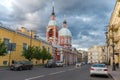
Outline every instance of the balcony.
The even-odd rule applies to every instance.
[[[110,32],[108,37],[111,38],[113,38],[113,36],[111,32]]]
[[[119,26],[119,24],[116,24],[113,28],[113,30],[118,30]]]
[[[117,31],[120,25],[120,24],[117,24],[109,26],[109,30],[112,30],[112,27],[114,31]]]
[[[120,49],[116,49],[116,47],[114,51],[115,51],[115,54],[119,54],[120,53]]]
[[[114,41],[115,43],[119,41],[120,40],[120,36],[114,36]]]

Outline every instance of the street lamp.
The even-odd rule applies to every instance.
[[[32,45],[32,38],[33,34],[32,36],[32,30],[30,30],[30,48]]]
[[[115,48],[114,43],[114,33],[113,28],[114,26],[112,24],[112,45],[113,53],[112,57],[113,57],[112,70],[115,71],[116,70],[115,66],[115,62],[114,53],[114,46]]]
[[[108,40],[108,32],[105,32],[106,36],[106,55],[107,53],[106,57],[106,61],[107,65],[109,64],[109,60],[108,53],[108,45],[109,47]]]

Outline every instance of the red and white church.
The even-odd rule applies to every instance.
[[[46,36],[47,42],[49,42],[53,47],[53,59],[56,61],[60,61],[65,62],[63,63],[67,65],[71,64],[75,64],[77,60],[77,51],[74,47],[73,49],[71,42],[72,42],[72,36],[71,32],[67,27],[67,22],[65,19],[63,22],[62,27],[60,30],[55,19],[56,15],[55,17],[54,7],[53,5],[52,9],[53,8],[49,23],[48,23],[47,27]]]

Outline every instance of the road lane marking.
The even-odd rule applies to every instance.
[[[45,75],[42,75],[38,76],[25,79],[26,80],[30,80],[42,77],[45,77]]]
[[[66,71],[61,71],[57,72],[51,73],[48,75],[53,75],[65,72]]]
[[[26,80],[33,80],[37,78],[45,77],[46,75],[42,75],[38,76],[25,79]],[[58,74],[65,72],[67,71],[57,71],[59,72],[54,72],[47,75],[53,75]],[[70,69],[67,70],[70,71],[75,70],[75,68],[74,68]]]
[[[68,71],[75,70],[75,68],[71,68],[73,69],[68,69]]]

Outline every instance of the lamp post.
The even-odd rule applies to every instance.
[[[107,56],[106,54],[106,59],[107,67],[109,63],[108,50],[108,45],[109,47],[108,42],[108,32],[105,32],[106,36],[106,52]]]
[[[112,55],[113,59],[112,66],[112,70],[115,71],[116,70],[115,66],[115,62],[114,53],[114,46],[115,48],[114,43],[114,33],[113,28],[114,26],[112,24],[112,44],[113,54]]]
[[[30,48],[32,45],[32,29],[30,32]]]

